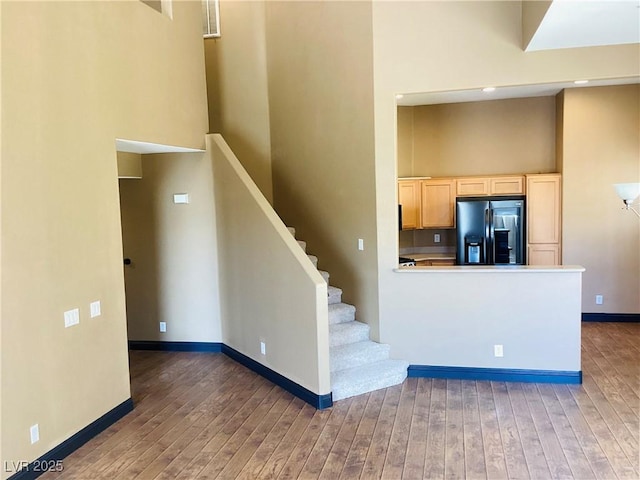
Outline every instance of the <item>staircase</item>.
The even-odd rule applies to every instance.
[[[408,362],[389,358],[390,345],[375,343],[369,339],[369,325],[355,320],[356,308],[352,305],[342,303],[342,290],[334,286],[328,285],[329,336],[332,397],[334,401],[402,383],[407,376]],[[307,255],[317,269],[318,258],[312,255]],[[329,273],[319,270],[325,280],[329,285]],[[298,240],[298,243],[306,254],[306,242]],[[289,230],[295,238],[295,229],[289,226]]]

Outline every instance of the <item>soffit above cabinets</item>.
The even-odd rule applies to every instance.
[[[552,96],[564,89],[573,88],[619,85],[640,83],[640,76],[611,79],[591,80],[586,84],[579,86],[572,81],[541,84],[517,85],[496,87],[493,92],[484,92],[481,87],[474,89],[436,92],[404,93],[401,98],[396,97],[397,106],[412,106],[482,101],[546,96]]]

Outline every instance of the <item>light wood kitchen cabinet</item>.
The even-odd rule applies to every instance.
[[[527,262],[531,265],[560,265],[561,259],[561,174],[540,174],[538,175],[527,175],[527,233],[529,258]]]
[[[430,180],[420,180],[421,190],[421,228],[449,228],[454,227],[455,187],[455,179],[430,179]]]
[[[523,195],[525,192],[525,188],[524,176],[507,176],[503,177],[496,177],[490,178],[490,186],[489,184],[490,195]]]
[[[411,180],[398,180],[398,193],[399,203],[402,207],[402,229],[415,229],[420,228],[420,181],[413,179]]]
[[[529,265],[560,265],[560,248],[559,244],[529,244],[527,255]]]
[[[525,190],[524,187],[525,185],[524,176],[518,176],[475,177],[456,178],[456,196],[475,196],[498,195],[523,195]]]
[[[489,193],[490,178],[472,177],[467,178],[460,178],[456,179],[456,196],[481,196],[490,194]]]

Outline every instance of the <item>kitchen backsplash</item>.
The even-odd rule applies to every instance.
[[[426,247],[443,247],[455,249],[456,243],[456,231],[453,229],[424,229],[420,230],[407,230],[399,232],[399,249],[406,249]],[[440,242],[436,243],[434,240],[434,235],[440,235]]]

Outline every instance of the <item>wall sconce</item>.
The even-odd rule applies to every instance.
[[[624,201],[625,209],[633,211],[640,218],[640,212],[634,208],[633,203],[636,198],[640,195],[640,183],[623,183],[619,184],[614,184],[614,187],[619,197]]]

